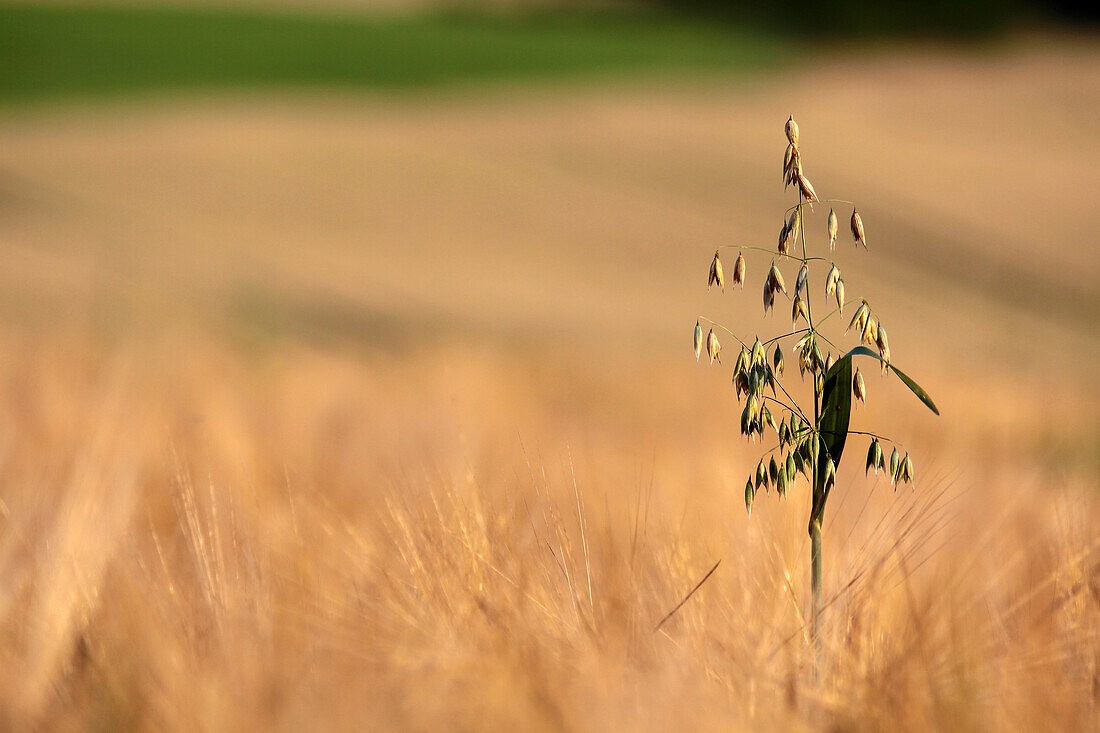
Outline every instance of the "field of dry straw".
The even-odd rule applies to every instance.
[[[969,60],[914,52],[868,66],[840,62],[744,82],[662,90],[632,87],[404,99],[219,99],[5,112],[0,141],[0,728],[196,730],[408,729],[565,730],[1087,730],[1100,721],[1100,425],[1097,415],[1100,141],[1100,54],[1070,46]],[[817,192],[858,200],[872,249],[837,248],[847,282],[889,320],[895,360],[935,396],[943,417],[933,418],[894,382],[872,378],[853,426],[879,426],[905,443],[918,464],[915,489],[863,478],[861,440],[841,468],[825,527],[824,675],[815,683],[806,638],[809,582],[806,496],[760,496],[749,520],[740,490],[757,454],[740,440],[728,369],[695,364],[688,342],[698,313],[749,326],[759,321],[759,282],[768,263],[750,257],[747,293],[706,293],[706,268],[716,243],[773,242],[786,206],[780,183],[783,120],[795,113]],[[716,572],[659,631],[654,626],[719,559]]]

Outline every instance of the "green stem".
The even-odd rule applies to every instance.
[[[822,579],[822,541],[821,522],[819,518],[810,524],[811,549],[812,618],[811,627],[811,642],[814,652],[814,678],[819,678],[821,665],[820,618],[823,602]]]

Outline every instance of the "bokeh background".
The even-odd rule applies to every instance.
[[[1061,2],[827,2],[810,7],[680,0],[661,2],[103,2],[0,2],[0,727],[7,729],[784,729],[1092,730],[1100,716],[1100,396],[1100,255],[1100,58],[1095,13]],[[783,122],[800,122],[804,165],[820,196],[857,202],[871,248],[852,247],[844,203],[836,253],[826,252],[824,203],[807,223],[809,244],[842,268],[849,297],[866,297],[889,330],[894,359],[938,401],[938,419],[873,368],[852,427],[891,436],[914,456],[918,481],[900,489],[862,471],[867,442],[853,437],[825,523],[826,601],[820,678],[807,635],[809,549],[805,482],[785,500],[762,494],[746,517],[742,486],[766,445],[742,441],[730,376],[736,343],[722,332],[723,364],[697,363],[688,342],[697,318],[710,317],[747,339],[786,333],[786,307],[764,319],[759,296],[769,257],[748,251],[748,285],[707,291],[705,274],[717,245],[772,246],[794,193],[782,189]],[[654,627],[718,561],[718,569],[659,630]]]

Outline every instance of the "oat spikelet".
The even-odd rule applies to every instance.
[[[768,277],[768,280],[772,285],[774,289],[785,294],[787,293],[787,291],[783,277],[780,271],[773,261]]]
[[[799,137],[799,129],[797,124],[793,119],[793,115],[791,115],[785,125],[785,132],[788,140],[791,145],[797,146]]]
[[[834,249],[836,239],[838,231],[838,220],[834,210],[830,209],[827,222],[830,250]]]
[[[832,264],[826,279],[825,290],[826,299],[835,292],[837,283],[839,282],[840,273],[835,264]]]
[[[799,172],[797,179],[798,184],[803,197],[812,204],[814,202],[818,201],[818,197],[813,187],[807,178]]]
[[[803,301],[797,293],[792,304],[792,327],[797,328],[799,318],[801,317],[808,322],[807,310]]]
[[[742,253],[739,252],[737,260],[736,259],[733,275],[733,283],[739,285],[743,291],[746,268],[746,264]]]
[[[721,362],[719,354],[721,347],[718,339],[712,327],[709,332],[707,338],[707,351],[711,365],[716,360]]]
[[[711,286],[717,284],[724,292],[724,277],[722,265],[719,256],[719,251],[716,251],[710,267],[708,278],[708,291]]]
[[[859,368],[856,367],[853,379],[853,393],[857,400],[866,403],[866,390],[864,378]]]
[[[703,335],[700,323],[697,321],[694,331],[693,349],[698,362],[700,360],[703,340]]]
[[[841,278],[836,285],[835,292],[838,311],[843,316],[843,311],[845,299],[845,289],[844,282]]]
[[[851,229],[855,242],[861,244],[867,249],[867,246],[863,224],[861,218],[854,208],[851,219]]]

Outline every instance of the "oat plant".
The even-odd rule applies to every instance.
[[[717,322],[701,316],[694,329],[694,349],[697,360],[705,349],[711,364],[722,362],[720,332],[735,339],[740,349],[733,366],[732,384],[738,400],[744,400],[739,429],[747,439],[775,443],[765,451],[745,485],[745,504],[750,515],[758,492],[774,489],[781,498],[798,489],[800,473],[813,493],[807,531],[811,537],[812,639],[818,640],[822,602],[822,520],[849,435],[869,437],[865,471],[883,471],[894,486],[914,481],[914,463],[902,444],[877,433],[850,429],[853,400],[867,402],[867,383],[855,359],[862,356],[875,361],[882,374],[893,373],[934,413],[940,414],[928,394],[892,362],[887,329],[867,298],[848,298],[844,277],[831,256],[838,239],[838,216],[830,207],[823,229],[828,238],[828,256],[811,256],[806,237],[808,218],[829,205],[851,205],[850,228],[854,246],[860,251],[869,248],[863,222],[853,203],[839,199],[820,199],[804,173],[798,127],[792,116],[784,126],[788,144],[783,159],[783,188],[794,187],[798,202],[785,212],[776,248],[730,245],[718,248],[710,264],[708,287],[724,291],[726,279],[721,258],[722,250],[738,250],[732,271],[732,283],[743,290],[747,275],[745,253],[765,253],[773,256],[763,281],[763,306],[766,317],[780,295],[791,302],[792,329],[763,341],[758,337],[751,343]],[[812,382],[812,405],[798,400],[785,383],[785,350],[797,361],[800,378]],[[838,331],[847,310],[851,314],[843,336],[858,343],[852,348],[842,346],[843,337],[833,334],[833,341],[821,330],[826,324]],[[795,273],[791,289],[782,271],[784,267]],[[813,293],[823,294],[815,310]]]

